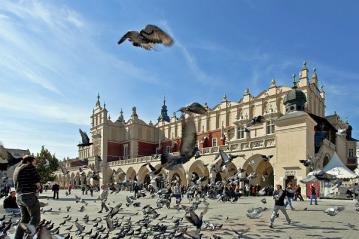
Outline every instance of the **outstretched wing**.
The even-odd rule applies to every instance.
[[[196,213],[192,210],[190,210],[189,213],[190,214],[185,216],[185,217],[188,222],[189,222],[193,225],[197,227],[200,223],[200,219]]]
[[[129,31],[125,34],[124,34],[118,42],[118,44],[124,43],[123,42],[127,39],[129,39],[134,42],[137,42],[136,38],[137,39],[138,39],[139,33],[136,31]]]
[[[171,36],[158,27],[154,25],[147,25],[144,29],[140,31],[140,34],[151,42],[156,43],[162,43],[166,46],[171,46],[174,42]]]
[[[195,154],[196,140],[196,132],[195,123],[193,117],[190,116],[187,120],[183,116],[182,123],[182,137],[181,142],[180,153],[181,155],[186,157],[187,161],[188,160]]]
[[[220,149],[219,152],[220,155],[223,161],[223,164],[227,164],[230,160],[228,156],[224,151]]]

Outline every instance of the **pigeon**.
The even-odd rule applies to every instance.
[[[78,234],[80,234],[85,230],[85,226],[80,225],[78,222],[75,222],[75,225],[77,229]]]
[[[40,239],[51,239],[54,237],[52,237],[50,232],[49,229],[48,229],[45,227],[41,226],[37,234],[37,238]]]
[[[311,159],[308,159],[304,160],[299,160],[299,162],[303,164],[305,167],[310,167],[308,166],[312,165],[312,160]]]
[[[220,156],[222,160],[221,162],[221,166],[223,169],[223,165],[226,169],[229,164],[230,163],[231,163],[233,159],[238,157],[238,155],[227,154],[221,149],[220,148],[219,153],[215,158],[215,160]]]
[[[203,106],[200,104],[196,102],[194,102],[186,106],[179,109],[178,111],[182,112],[183,113],[189,113],[202,114],[202,115],[207,113],[208,110]]]
[[[262,216],[262,212],[266,210],[266,208],[259,207],[257,208],[252,208],[247,210],[247,212],[246,216],[251,219],[257,219],[261,217]]]
[[[207,213],[208,209],[208,205],[207,208],[206,206],[202,212],[201,212],[199,216],[192,210],[191,209],[189,210],[187,215],[185,215],[185,219],[189,222],[196,227],[197,231],[196,230],[196,234],[198,237],[203,223],[203,216]]]
[[[273,155],[267,155],[269,156],[265,155],[261,155],[263,159],[265,162],[270,160],[272,157],[273,159]]]
[[[192,116],[191,116],[186,120],[184,116],[182,119],[182,135],[180,151],[180,155],[172,155],[168,153],[161,154],[161,166],[168,170],[173,170],[179,167],[183,164],[187,162],[195,155],[198,150],[198,147],[196,147],[197,137],[197,132],[194,120]],[[201,113],[201,110],[196,111],[197,108],[195,108],[191,111]]]
[[[171,46],[174,42],[174,41],[170,35],[165,32],[157,26],[149,24],[143,29],[140,32],[136,31],[129,31],[121,37],[117,44],[121,44],[128,39],[132,44],[132,45],[137,47],[141,47],[147,50],[150,50],[154,48],[156,43],[157,44],[162,44],[166,46]]]
[[[157,175],[161,172],[162,168],[160,167],[157,169],[150,164],[151,163],[147,163],[142,166],[146,167],[147,165],[150,170],[150,173],[149,174],[151,178],[152,178]]]
[[[253,117],[251,121],[246,125],[246,127],[250,127],[256,124],[261,123],[263,122],[261,121],[265,118],[263,116],[259,115],[260,116]]]
[[[59,164],[59,166],[63,174],[64,175],[68,175],[69,174],[69,170],[67,170],[67,169],[63,164]]]
[[[338,207],[327,208],[324,212],[330,216],[334,216],[337,215],[337,214],[345,209],[343,206],[336,206]]]

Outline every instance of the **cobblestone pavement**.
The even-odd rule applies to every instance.
[[[203,230],[204,234],[202,238],[213,238],[214,235],[224,238],[237,238],[232,230],[239,232],[249,230],[240,238],[323,238],[327,238],[338,239],[336,238],[354,239],[359,238],[359,212],[355,211],[354,204],[352,200],[318,200],[319,205],[310,206],[308,200],[301,202],[293,202],[294,210],[287,210],[288,214],[292,221],[292,225],[287,225],[282,214],[276,220],[274,224],[274,228],[269,228],[268,224],[273,206],[273,201],[271,197],[266,197],[267,204],[260,203],[263,197],[243,197],[238,202],[234,203],[227,202],[225,203],[214,200],[208,200],[209,204],[209,208],[208,212],[204,217],[205,221],[212,223],[224,224],[220,230],[213,231],[207,230]],[[88,195],[83,196],[84,200],[88,203],[84,212],[79,212],[80,207],[85,204],[75,203],[74,195],[82,196],[80,191],[74,191],[71,195],[66,197],[64,191],[60,191],[60,200],[55,200],[47,197],[51,197],[51,192],[43,193],[41,201],[48,202],[48,205],[44,209],[52,208],[53,212],[47,212],[42,214],[42,218],[53,221],[56,225],[64,220],[64,216],[68,214],[74,219],[79,218],[80,223],[85,214],[89,215],[90,219],[99,216],[104,216],[106,213],[98,214],[100,207],[100,202],[96,199],[100,193],[94,193],[93,198]],[[144,205],[148,204],[155,207],[156,199],[148,198],[140,198],[141,207],[134,208],[133,206],[128,207],[124,206],[118,217],[125,216],[125,219],[131,216],[133,221],[141,219],[143,215],[141,209]],[[259,219],[250,219],[246,217],[246,213],[247,209],[260,206],[268,208]],[[125,196],[131,194],[128,192],[121,192],[117,194],[109,194],[109,202],[111,206],[115,205],[121,202],[125,204]],[[184,217],[184,210],[178,211],[174,208],[157,210],[162,216],[168,215],[167,218]],[[345,210],[339,213],[335,216],[329,216],[322,211],[331,206],[344,206]],[[89,231],[92,227],[92,223],[84,224],[87,227],[85,231]],[[65,206],[71,206],[70,213],[66,212]],[[182,203],[185,205],[190,205],[185,197]],[[1,207],[0,215],[4,215],[4,211]],[[170,220],[165,220],[162,222],[170,224]],[[201,211],[204,205],[200,205],[198,210]],[[151,223],[155,224],[159,221],[156,219]],[[195,230],[192,225],[189,230]],[[65,225],[72,225],[68,221]],[[139,211],[138,215],[133,215]],[[11,228],[11,233],[15,230]],[[64,233],[64,229],[59,232]],[[79,238],[77,235],[73,238]]]

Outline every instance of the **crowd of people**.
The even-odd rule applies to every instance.
[[[223,181],[219,181],[209,184],[198,182],[196,177],[188,186],[181,185],[179,181],[175,180],[168,184],[163,181],[141,184],[135,180],[130,182],[125,182],[118,184],[107,185],[102,188],[103,193],[110,190],[115,191],[126,190],[133,191],[135,197],[139,197],[144,196],[143,190],[145,189],[146,193],[154,194],[161,190],[165,189],[162,195],[168,199],[175,198],[177,206],[185,196],[190,201],[196,198],[204,198],[206,197],[223,201],[236,202],[243,196],[273,196],[274,202],[274,206],[269,225],[272,228],[276,217],[280,216],[277,212],[282,211],[289,225],[291,221],[286,211],[287,209],[294,210],[293,201],[304,201],[301,187],[293,182],[289,182],[284,189],[281,185],[276,185],[276,189],[270,186],[261,188],[260,184],[252,185],[247,183],[243,184]],[[40,183],[40,177],[36,169],[36,159],[32,156],[25,156],[22,161],[15,169],[13,178],[14,180],[15,188],[11,188],[7,185],[1,189],[1,193],[8,195],[3,202],[3,206],[6,212],[21,216],[20,223],[15,233],[15,238],[22,238],[25,228],[33,234],[40,221],[40,205],[38,199],[38,195],[43,189]],[[309,192],[310,204],[318,205],[318,188],[311,183]],[[95,185],[84,184],[81,187],[82,194],[87,195],[89,191],[92,197],[94,191],[100,191],[99,186]],[[53,193],[53,199],[59,199],[60,184],[55,183],[45,185],[45,191],[51,187]],[[73,188],[73,184],[68,184],[66,192],[67,195],[71,194]],[[109,210],[103,201],[101,209]],[[357,189],[353,188],[353,196],[357,196]]]

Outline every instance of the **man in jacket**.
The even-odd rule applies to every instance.
[[[16,230],[14,239],[22,239],[25,229],[32,236],[35,234],[36,230],[35,230],[38,225],[40,221],[40,204],[37,195],[37,193],[40,188],[40,177],[35,167],[36,163],[36,159],[32,155],[27,155],[23,157],[23,158],[21,163],[15,168],[13,178],[17,195],[17,203],[20,208],[21,214],[21,218],[20,223]]]
[[[286,211],[284,200],[286,196],[286,192],[283,190],[281,185],[276,185],[276,189],[277,189],[274,193],[273,197],[275,201],[275,203],[272,214],[270,219],[270,223],[269,227],[272,228],[273,228],[273,224],[275,219],[277,216],[279,210],[283,213],[285,217],[288,224],[291,224],[291,221]]]
[[[14,190],[10,190],[10,193],[8,197],[4,199],[3,206],[7,214],[8,213],[12,213],[17,215],[20,214],[20,210],[16,202],[16,195],[15,188]]]
[[[55,183],[52,187],[53,195],[53,199],[59,199],[59,192],[60,188],[59,184]]]

